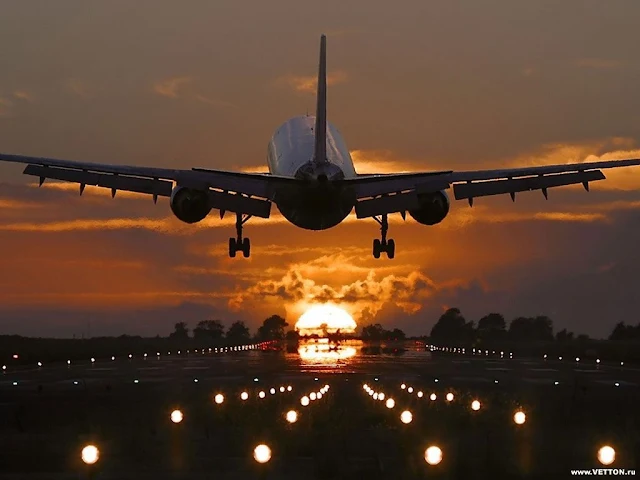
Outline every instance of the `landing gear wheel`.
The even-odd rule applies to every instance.
[[[388,218],[387,214],[383,214],[380,219],[377,217],[373,217],[380,225],[381,235],[381,239],[374,239],[373,244],[373,255],[376,259],[380,258],[381,252],[386,252],[388,259],[393,259],[395,255],[395,243],[393,239],[387,240],[388,224]]]
[[[393,239],[389,239],[385,248],[387,255],[389,259],[393,259],[395,255],[395,243]]]
[[[229,239],[229,257],[234,258],[236,255],[237,250],[237,246],[236,239],[232,237],[230,238]]]
[[[248,258],[250,255],[250,239],[248,238],[244,238],[242,244],[242,250],[244,258]]]
[[[379,239],[374,239],[373,242],[373,255],[376,259],[380,258],[381,250],[381,243]]]

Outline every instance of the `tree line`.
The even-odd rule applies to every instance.
[[[221,320],[205,320],[198,322],[190,335],[190,330],[186,322],[177,322],[174,326],[174,331],[169,335],[169,339],[179,341],[183,341],[191,339],[197,342],[218,342],[224,340],[230,343],[237,344],[243,344],[252,341],[258,341],[277,340],[285,338],[285,327],[289,326],[285,319],[278,315],[272,315],[263,321],[262,324],[252,336],[250,330],[243,321],[235,321],[226,329]]]

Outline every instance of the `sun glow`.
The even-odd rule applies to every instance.
[[[322,337],[339,332],[342,333],[354,333],[357,327],[356,323],[348,312],[337,306],[329,304],[315,305],[310,308],[300,317],[294,328],[299,332],[301,336],[317,335]]]

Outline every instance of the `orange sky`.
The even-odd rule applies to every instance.
[[[328,33],[329,117],[343,132],[359,172],[486,168],[640,156],[640,64],[635,50],[640,38],[634,23],[640,13],[636,3],[534,2],[405,2],[396,11],[383,2],[360,1],[311,4],[289,1],[270,2],[192,1],[188,8],[173,1],[113,1],[89,5],[83,2],[16,4],[4,9],[0,22],[3,74],[0,80],[0,151],[102,162],[165,166],[265,170],[266,141],[285,118],[314,109],[313,89],[319,33]],[[17,164],[0,167],[0,333],[56,335],[91,334],[166,334],[177,319],[194,323],[213,314],[227,322],[242,318],[254,327],[270,313],[285,314],[292,324],[308,304],[327,300],[341,304],[359,321],[377,321],[418,334],[427,333],[444,308],[457,305],[470,320],[495,310],[513,316],[549,314],[558,326],[602,337],[620,320],[633,321],[640,304],[636,293],[640,228],[640,170],[612,171],[587,194],[581,187],[550,190],[548,202],[537,192],[519,195],[514,205],[508,196],[453,203],[450,215],[437,227],[425,227],[393,215],[390,236],[397,241],[396,260],[371,258],[371,241],[379,233],[375,221],[350,218],[331,231],[307,232],[288,224],[276,213],[267,221],[251,219],[245,231],[252,241],[252,258],[227,258],[226,243],[233,230],[230,216],[220,221],[215,212],[199,225],[184,225],[172,217],[166,198],[154,205],[149,197],[120,194],[115,198],[90,186],[80,198],[75,187],[34,185]]]

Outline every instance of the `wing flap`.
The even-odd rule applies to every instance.
[[[605,179],[605,175],[599,170],[592,170],[590,171],[523,178],[474,182],[470,183],[457,184],[453,185],[454,195],[457,200],[478,197],[544,189],[561,186],[584,183]]]
[[[415,191],[411,191],[372,199],[363,200],[356,203],[355,209],[357,218],[364,218],[410,210],[418,207],[418,195]]]
[[[237,212],[263,218],[270,218],[271,202],[267,200],[252,198],[243,195],[220,192],[211,190],[209,194],[210,205],[214,208],[223,211]]]
[[[106,174],[94,173],[85,171],[29,164],[26,167],[23,173],[29,175],[40,177],[42,179],[46,178],[78,183],[82,185],[90,185],[114,189],[161,196],[170,196],[173,186],[173,182],[163,180],[143,178],[110,174]]]
[[[445,172],[430,172],[418,174],[404,174],[384,176],[374,176],[358,177],[351,179],[344,180],[344,183],[354,187],[357,198],[364,198],[416,189],[420,192],[433,192],[450,188],[448,176],[451,172],[446,170]]]

